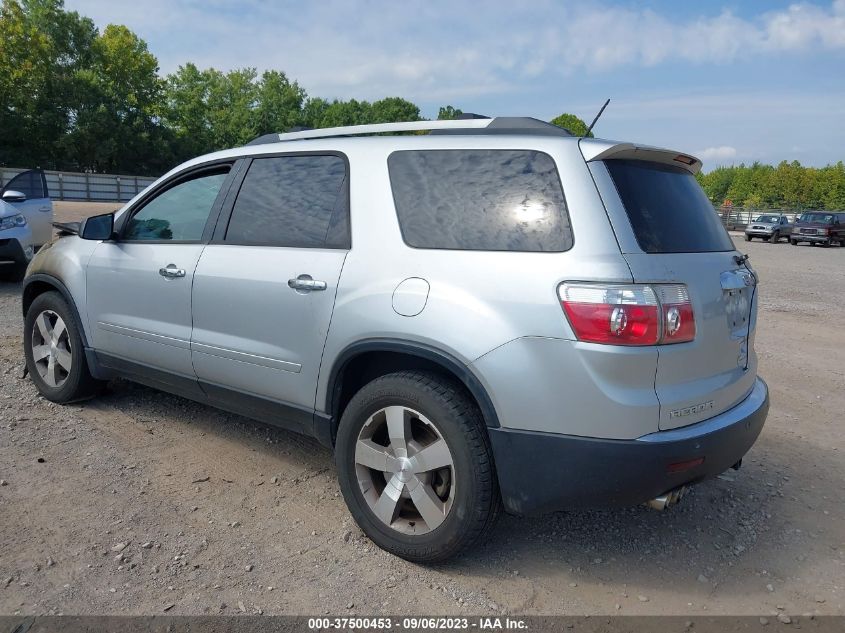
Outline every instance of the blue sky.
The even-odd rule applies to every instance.
[[[795,159],[812,166],[845,159],[845,0],[805,2],[714,1],[574,2],[535,0],[526,3],[443,0],[419,2],[328,0],[305,2],[247,0],[66,0],[66,7],[92,17],[101,28],[110,23],[124,23],[147,41],[165,74],[188,61],[225,70],[248,66],[283,70],[314,96],[376,100],[385,96],[403,96],[420,105],[424,116],[433,118],[441,104],[490,115],[527,115],[545,119],[570,111],[589,121],[607,96],[613,100],[596,129],[598,136],[667,146],[699,155],[708,169],[720,164]]]

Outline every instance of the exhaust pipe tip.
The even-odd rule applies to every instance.
[[[651,508],[658,511],[663,511],[669,504],[669,494],[664,494],[646,502],[646,505]]]
[[[647,506],[658,511],[662,511],[667,508],[679,502],[686,492],[687,488],[686,486],[682,486],[666,493],[646,502]]]

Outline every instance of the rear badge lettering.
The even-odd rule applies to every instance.
[[[703,403],[670,411],[669,414],[670,419],[675,418],[687,417],[693,415],[701,413],[705,411],[712,410],[714,406],[714,401],[712,400]]]

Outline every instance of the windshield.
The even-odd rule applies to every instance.
[[[779,216],[771,215],[760,215],[753,221],[764,223],[777,223],[779,220]]]
[[[833,220],[833,214],[817,213],[806,213],[801,215],[800,220],[801,222],[812,223],[817,223],[832,224]]]

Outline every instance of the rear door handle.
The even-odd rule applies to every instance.
[[[185,277],[186,273],[184,269],[177,268],[175,264],[169,264],[168,266],[159,269],[159,274],[166,278],[176,278]]]
[[[314,280],[310,275],[302,274],[293,279],[289,279],[288,286],[293,289],[299,291],[323,291],[327,289],[327,282],[319,280]]]

